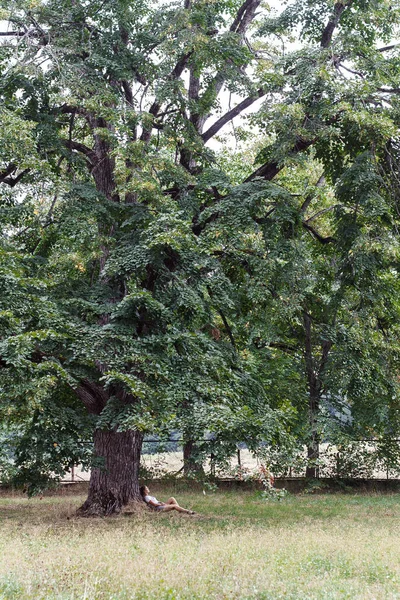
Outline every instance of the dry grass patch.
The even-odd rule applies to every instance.
[[[178,496],[182,502],[203,514],[199,519],[171,513],[163,515],[149,512],[106,519],[77,519],[73,513],[83,498],[69,497],[28,501],[21,498],[0,498],[0,599],[58,599],[114,600],[136,599],[178,600],[195,599],[273,599],[400,598],[400,528],[398,522],[400,502],[397,496],[346,496],[292,497],[280,503],[267,504],[253,494],[221,493],[204,496],[186,492]]]

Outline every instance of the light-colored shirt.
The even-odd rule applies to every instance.
[[[144,497],[144,501],[147,503],[159,505],[157,504],[163,504],[159,502],[154,496],[147,495],[145,496]]]

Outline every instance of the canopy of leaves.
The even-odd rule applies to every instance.
[[[398,2],[356,0],[289,2],[276,13],[257,0],[167,3],[139,0],[73,1],[10,0],[0,3],[5,26],[0,51],[1,80],[0,209],[0,413],[3,420],[23,428],[16,454],[20,476],[38,479],[63,472],[72,462],[88,460],[79,442],[97,428],[166,433],[176,427],[195,437],[207,430],[229,446],[243,440],[255,449],[261,440],[271,444],[308,443],[318,428],[318,437],[391,436],[398,434],[398,234],[399,88]],[[318,399],[317,419],[310,419],[310,398]],[[341,420],[343,404],[351,408],[352,420]]]

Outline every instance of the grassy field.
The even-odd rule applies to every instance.
[[[369,599],[400,598],[400,495],[318,495],[289,496],[280,502],[262,500],[255,492],[224,492],[208,493],[180,492],[178,498],[182,504],[201,513],[192,517],[175,513],[157,514],[145,509],[139,514],[126,513],[110,519],[78,519],[73,513],[83,498],[75,496],[46,497],[29,501],[19,496],[0,497],[0,599],[173,600],[222,599]],[[161,498],[173,492],[169,489],[155,490]]]

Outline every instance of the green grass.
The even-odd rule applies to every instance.
[[[253,492],[219,492],[207,494],[154,489],[156,495],[163,498],[174,493],[182,504],[199,512],[200,516],[190,517],[174,513],[158,514],[145,510],[139,514],[127,513],[108,519],[78,519],[73,513],[83,498],[72,496],[48,497],[28,501],[20,496],[0,497],[0,599],[115,600],[153,600],[244,599],[248,600],[303,599],[400,599],[400,495],[348,495],[290,496],[279,503],[262,500]]]

